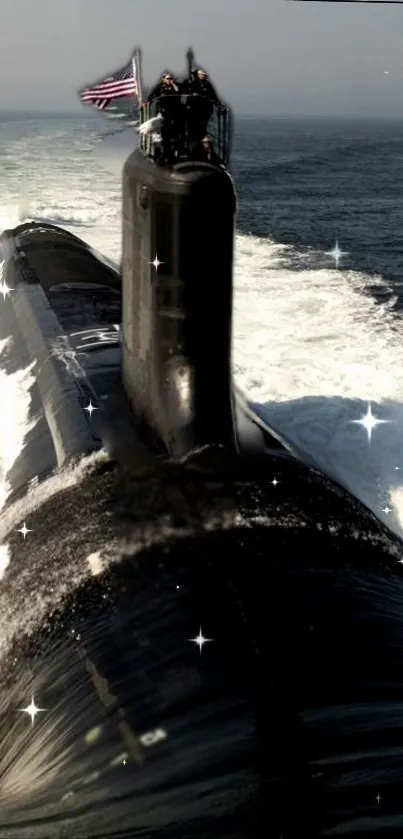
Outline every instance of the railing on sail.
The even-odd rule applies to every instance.
[[[166,163],[183,162],[187,160],[209,161],[209,154],[213,153],[214,161],[226,167],[229,163],[232,129],[232,115],[228,107],[199,95],[190,95],[170,94],[160,96],[151,102],[144,103],[140,109],[140,148],[145,156],[157,162]],[[207,139],[208,143],[202,143]]]

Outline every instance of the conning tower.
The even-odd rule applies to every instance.
[[[231,448],[235,446],[231,373],[231,343],[233,252],[236,199],[233,182],[227,170],[230,133],[230,113],[228,108],[216,104],[208,128],[208,140],[214,151],[214,160],[192,159],[186,114],[186,97],[181,96],[181,134],[178,138],[178,148],[172,159],[166,162],[159,132],[154,129],[158,119],[158,101],[154,110],[148,103],[142,107],[140,148],[126,160],[123,175],[122,289],[123,293],[122,356],[124,386],[132,411],[171,455],[180,456],[196,447],[208,444],[221,444]]]

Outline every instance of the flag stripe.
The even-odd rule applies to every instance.
[[[118,88],[112,89],[108,88],[104,90],[99,88],[92,90],[85,91],[81,94],[81,98],[85,101],[86,100],[93,100],[101,97],[106,98],[113,98],[132,93],[134,94],[136,90],[135,86],[131,85],[126,85]]]
[[[84,103],[88,103],[101,110],[108,106],[109,103],[115,99],[132,95],[136,95],[138,92],[137,80],[135,76],[135,69],[132,61],[123,68],[115,72],[115,74],[107,78],[96,83],[91,87],[84,90],[79,94],[81,99]]]
[[[104,94],[113,95],[115,91],[120,91],[121,89],[125,89],[136,90],[136,85],[133,80],[128,80],[123,82],[111,83],[102,85],[83,91],[83,95],[88,94],[94,95],[104,93]]]

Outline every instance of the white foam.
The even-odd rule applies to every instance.
[[[34,364],[8,375],[1,368],[1,358],[6,353],[9,341],[0,341],[0,403],[2,407],[0,414],[0,513],[5,504],[11,490],[7,476],[23,450],[27,435],[36,422],[30,417],[31,395],[30,391],[35,381],[33,373]],[[8,545],[0,543],[0,580],[2,579],[10,561]],[[1,317],[1,300],[0,302],[0,319]]]
[[[381,306],[365,293],[366,286],[377,282],[359,273],[333,270],[287,270],[284,264],[290,252],[263,240],[245,236],[238,236],[235,281],[234,359],[237,382],[258,402],[265,404],[263,415],[306,451],[310,452],[325,471],[339,475],[349,488],[379,516],[388,499],[397,516],[397,528],[401,531],[403,523],[403,484],[396,466],[403,465],[403,330],[392,314],[393,301]],[[364,429],[350,421],[361,417],[366,411],[368,400],[372,403],[373,414],[391,421],[374,429],[370,446]],[[387,522],[390,526],[394,516],[390,513]]]
[[[0,412],[0,511],[3,506],[9,493],[9,488],[7,476],[23,449],[27,435],[33,426],[35,421],[29,417],[31,398],[30,390],[34,384],[35,378],[33,373],[34,363],[8,376],[1,368],[1,359],[7,351],[8,341],[0,341],[0,401],[2,408]],[[1,316],[1,298],[0,300],[0,318]]]
[[[100,551],[96,551],[88,556],[85,561],[88,563],[90,570],[92,576],[97,576],[101,574],[103,570],[103,566],[102,555]]]
[[[44,503],[57,494],[81,483],[88,471],[99,464],[107,462],[108,458],[105,452],[98,451],[84,457],[78,464],[73,464],[57,472],[46,480],[30,487],[26,495],[8,506],[2,513],[0,517],[0,542],[25,519],[34,514]]]
[[[10,562],[10,553],[8,545],[0,545],[0,580],[2,580],[4,576],[6,570]]]

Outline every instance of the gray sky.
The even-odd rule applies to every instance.
[[[124,64],[137,44],[143,49],[143,74],[147,83],[154,83],[159,72],[167,67],[179,73],[185,70],[184,54],[190,43],[194,48],[197,60],[208,69],[217,88],[238,114],[291,114],[403,116],[403,6],[293,2],[289,0],[67,0],[0,0],[0,109],[59,110],[77,110],[80,106],[76,97],[77,89]]]

